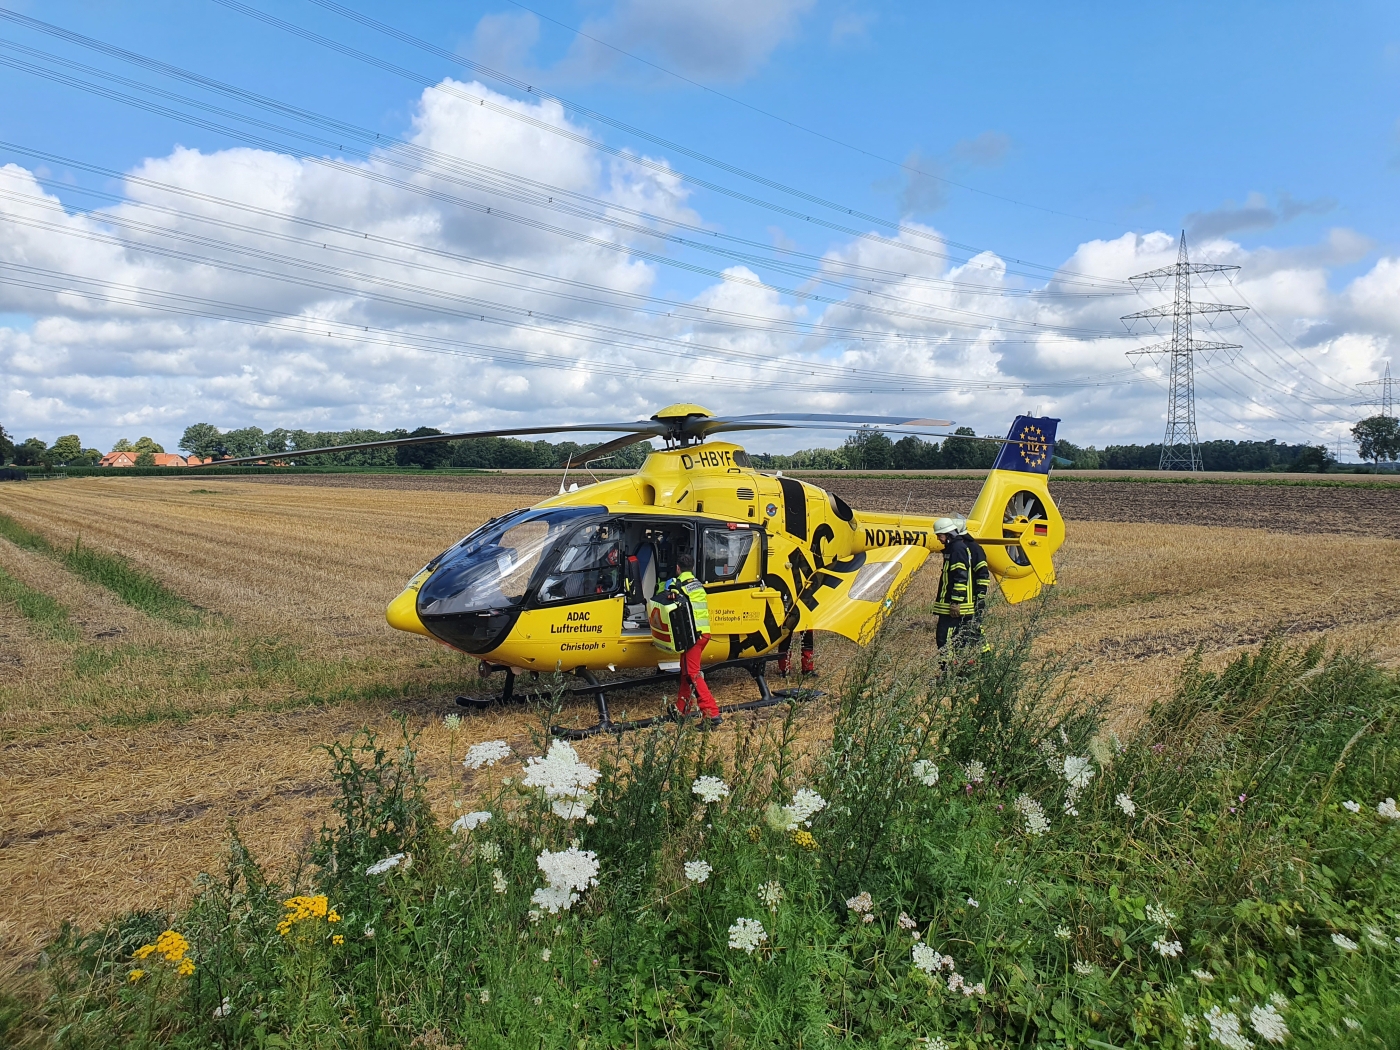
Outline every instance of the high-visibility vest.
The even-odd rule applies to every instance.
[[[684,573],[663,584],[656,595],[647,599],[648,620],[655,646],[666,653],[684,653],[709,631],[709,622],[707,594],[702,584],[690,573]]]
[[[708,634],[710,629],[707,592],[703,584],[690,572],[683,572],[673,581],[689,599],[697,635]]]

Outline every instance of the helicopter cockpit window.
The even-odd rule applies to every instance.
[[[507,517],[471,535],[466,541],[445,553],[419,592],[418,608],[421,615],[440,615],[505,610],[521,603],[541,562],[579,517],[595,515],[603,508],[563,508],[546,511],[531,511]]]
[[[756,533],[749,529],[706,529],[703,535],[703,568],[702,582],[709,584],[731,582],[754,574],[742,573],[755,543]]]
[[[557,560],[540,586],[538,595],[540,602],[553,602],[616,594],[622,589],[624,561],[621,529],[616,522],[589,523],[578,528],[564,544]]]

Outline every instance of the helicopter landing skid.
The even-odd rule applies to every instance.
[[[637,678],[600,682],[590,670],[583,668],[574,673],[585,684],[563,688],[565,696],[593,696],[598,707],[599,722],[585,728],[550,726],[551,735],[577,741],[604,732],[619,733],[644,728],[668,720],[665,716],[634,720],[612,721],[608,706],[607,693],[677,682],[680,672],[662,672]],[[727,667],[741,667],[750,673],[758,687],[760,695],[755,701],[720,706],[721,713],[732,713],[769,707],[786,701],[813,699],[823,694],[806,688],[771,690],[765,678],[766,658],[723,661],[707,669],[712,671]],[[456,698],[457,705],[482,710],[496,703],[522,702],[554,699],[554,693],[515,694],[516,672],[510,668],[499,668],[505,671],[506,677],[500,698],[482,699],[460,696]]]

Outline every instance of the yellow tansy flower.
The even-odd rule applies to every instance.
[[[155,945],[151,944],[146,944],[137,949],[133,954],[133,958],[139,960],[143,960],[153,953],[156,949]]]
[[[177,974],[182,977],[187,977],[195,971],[196,967],[192,960],[185,958],[180,961],[177,970]]]
[[[794,834],[794,844],[807,851],[816,851],[819,847],[816,839],[810,832],[804,829],[799,829]]]
[[[343,945],[345,941],[344,935],[334,935],[332,938],[333,945]]]
[[[134,983],[140,981],[145,975],[145,970],[137,968],[130,971],[128,978],[130,982]]]

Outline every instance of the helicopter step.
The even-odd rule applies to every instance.
[[[593,696],[597,705],[599,720],[587,728],[551,726],[551,734],[570,740],[579,740],[605,732],[619,733],[644,728],[665,720],[661,717],[613,722],[608,706],[607,693],[677,682],[679,671],[664,671],[641,677],[602,682],[586,667],[572,673],[585,684],[564,687],[560,690],[519,694],[515,692],[516,671],[509,667],[483,664],[483,671],[489,674],[502,669],[507,675],[499,698],[476,698],[458,696],[455,701],[458,706],[482,710],[496,703],[525,702],[552,700],[561,692],[565,696]],[[732,713],[769,707],[786,701],[814,699],[822,695],[820,691],[802,688],[773,690],[768,686],[765,673],[767,658],[723,661],[707,668],[707,673],[730,667],[742,668],[752,676],[759,690],[759,698],[752,701],[720,706],[721,713]]]

